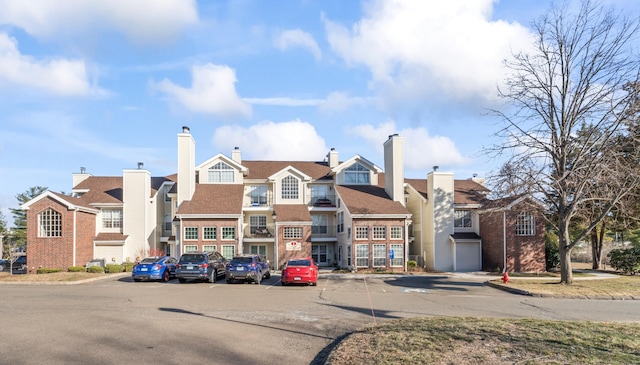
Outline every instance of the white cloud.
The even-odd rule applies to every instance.
[[[270,121],[265,121],[249,127],[244,127],[233,125],[229,125],[217,128],[212,139],[213,145],[223,151],[231,151],[235,146],[240,147],[243,159],[262,160],[282,160],[319,161],[323,159],[328,150],[324,139],[319,136],[313,125],[299,120],[278,123]]]
[[[215,65],[210,63],[203,66],[194,66],[192,69],[192,84],[191,88],[185,88],[175,84],[167,79],[153,85],[156,89],[166,93],[181,105],[190,111],[197,112],[225,117],[247,117],[251,116],[252,112],[251,106],[243,101],[237,94],[235,87],[236,80],[235,70],[225,65]]]
[[[32,57],[22,55],[18,49],[17,41],[4,33],[0,33],[0,85],[4,84],[24,86],[43,90],[55,94],[68,96],[75,95],[84,95],[94,92],[98,94],[99,90],[92,90],[88,80],[87,69],[83,60],[70,60],[61,58],[48,60],[37,60]]]
[[[287,97],[274,97],[272,98],[242,98],[245,102],[256,105],[286,106],[317,106],[322,104],[325,101],[321,99],[299,99]]]
[[[320,59],[322,55],[321,51],[316,41],[310,34],[299,29],[284,30],[275,38],[274,43],[277,48],[281,50],[286,50],[292,48],[299,47],[305,49],[311,53],[317,61]]]
[[[439,96],[460,99],[478,99],[491,102],[495,97],[497,84],[505,77],[502,60],[509,56],[512,51],[530,44],[530,32],[519,24],[491,20],[493,0],[459,0],[437,1],[374,0],[365,5],[365,16],[349,28],[324,18],[329,43],[333,50],[351,66],[364,65],[370,70],[372,77],[371,86],[394,103],[416,102]]]
[[[134,1],[124,0],[94,1],[60,0],[19,1],[9,0],[0,0],[0,24],[10,24],[23,29],[28,33],[40,39],[53,40],[61,35],[68,36],[80,36],[100,30],[108,30],[112,29],[123,34],[136,43],[165,43],[175,38],[183,28],[198,22],[197,5],[195,0],[138,0]]]
[[[347,93],[341,92],[333,92],[328,95],[326,99],[320,106],[320,110],[327,112],[338,112],[346,110],[354,106],[364,106],[370,104],[375,100],[373,98],[357,97],[350,97]]]
[[[397,133],[404,138],[404,163],[406,168],[410,170],[425,171],[429,170],[435,165],[450,167],[462,165],[469,163],[467,159],[461,155],[454,143],[451,139],[443,136],[431,136],[425,128],[403,128],[398,130],[394,121],[388,121],[375,126],[368,124],[359,125],[348,129],[347,133],[358,136],[366,141],[378,151],[382,154],[381,144],[388,139],[388,136]]]

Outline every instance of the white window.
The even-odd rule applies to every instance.
[[[312,234],[321,234],[326,235],[328,232],[328,217],[325,215],[313,215],[311,216],[312,220]]]
[[[217,245],[204,245],[203,247],[203,251],[208,252],[212,252],[217,251]]]
[[[357,244],[356,247],[356,267],[369,267],[369,245],[367,244]]]
[[[386,239],[386,226],[374,226],[373,229],[373,239],[380,240]]]
[[[302,238],[302,227],[284,227],[283,233],[283,237],[287,239]]]
[[[459,228],[468,228],[472,227],[471,212],[468,210],[454,210],[454,227]]]
[[[286,176],[282,181],[282,199],[298,199],[299,195],[299,188],[298,184],[299,180],[292,176]]]
[[[344,184],[369,184],[370,171],[359,163],[355,163],[344,170]]]
[[[386,245],[384,244],[374,244],[373,247],[373,266],[376,267],[385,267],[386,265]]]
[[[169,195],[169,191],[170,191],[172,186],[165,186],[164,201],[167,202],[171,202],[171,197]]]
[[[369,227],[367,226],[356,226],[355,239],[368,239],[369,237]]]
[[[44,211],[38,215],[38,237],[62,237],[62,215],[56,211],[50,208],[49,208]]]
[[[236,238],[235,229],[235,227],[222,227],[222,240],[232,240]]]
[[[203,239],[206,240],[216,240],[217,238],[217,227],[204,227],[203,230]]]
[[[392,226],[394,227],[390,227],[390,238],[393,239],[402,239],[403,237],[402,233],[403,231],[403,227],[397,226]]]
[[[251,234],[259,234],[268,233],[267,228],[267,219],[266,215],[253,215],[255,216],[250,216],[250,230]]]
[[[209,182],[225,183],[227,182],[231,183],[234,182],[234,176],[235,176],[233,168],[227,164],[223,162],[218,162],[208,170],[208,174]]]
[[[250,248],[250,253],[252,254],[256,254],[264,256],[268,255],[267,254],[267,246],[265,245],[251,245]]]
[[[336,226],[337,230],[337,233],[340,233],[344,231],[344,212],[340,212],[338,213],[337,214],[337,222]]]
[[[323,244],[319,245],[313,245],[312,248],[312,257],[317,264],[327,264],[327,245]]]
[[[404,246],[401,244],[391,244],[390,247],[390,258],[393,257],[390,261],[391,266],[394,267],[404,267]]]
[[[196,245],[185,245],[184,248],[184,253],[187,253],[198,252],[198,246]]]
[[[185,227],[184,230],[184,239],[187,240],[197,240],[198,238],[198,227]]]
[[[102,212],[102,228],[122,228],[122,220],[123,216],[122,214],[122,210],[118,209],[103,209]]]
[[[251,190],[250,194],[251,198],[251,204],[257,206],[267,205],[267,186],[259,185],[255,185],[257,186],[251,186]]]
[[[222,256],[226,258],[233,258],[235,255],[235,246],[233,245],[222,245]]]
[[[535,217],[532,213],[528,212],[522,212],[517,215],[516,221],[516,235],[521,236],[531,236],[535,235]]]

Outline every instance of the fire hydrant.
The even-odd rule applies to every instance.
[[[510,279],[507,272],[506,271],[503,273],[502,280],[504,284],[507,284],[508,283]]]

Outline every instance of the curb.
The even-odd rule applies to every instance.
[[[109,279],[118,279],[124,277],[130,276],[132,274],[129,272],[122,272],[124,273],[110,274],[104,274],[104,276],[73,281],[49,281],[45,282],[11,281],[0,281],[0,285],[14,285],[37,286],[50,286],[71,285],[75,285],[92,282],[104,280]]]

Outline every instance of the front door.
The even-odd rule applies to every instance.
[[[312,257],[318,266],[327,265],[327,245],[325,244],[315,244],[317,245],[312,245]]]

